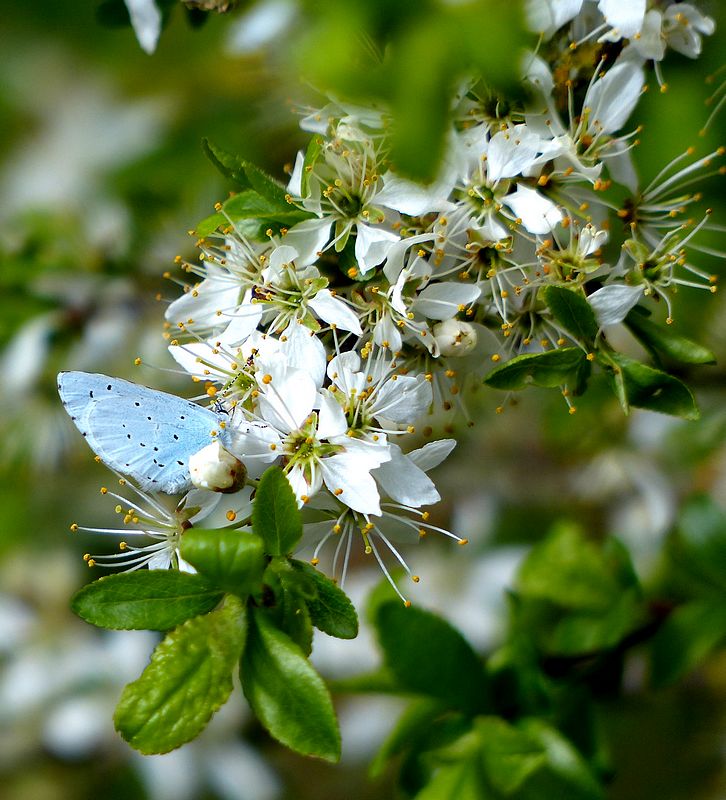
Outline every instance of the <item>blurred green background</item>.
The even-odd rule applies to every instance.
[[[73,520],[97,526],[113,520],[113,508],[97,491],[108,475],[93,459],[59,407],[54,378],[59,369],[80,369],[124,376],[160,388],[188,391],[181,376],[132,364],[138,354],[148,364],[169,368],[162,332],[163,303],[179,290],[162,276],[177,254],[194,257],[194,240],[186,233],[227,190],[199,147],[204,135],[280,176],[304,141],[291,105],[311,91],[285,64],[286,33],[259,53],[235,54],[233,40],[239,16],[211,17],[198,29],[176,8],[153,57],[141,51],[130,29],[100,26],[93,3],[4,3],[0,88],[0,582],[0,794],[3,800],[73,800],[93,797],[246,800],[391,798],[390,777],[369,783],[365,768],[398,706],[381,698],[341,698],[345,760],[335,768],[284,753],[249,720],[238,697],[199,741],[165,757],[142,758],[115,736],[110,713],[123,685],[142,669],[153,640],[143,634],[113,635],[91,629],[68,612],[68,598],[89,576],[80,556],[99,543],[67,530]],[[680,597],[667,560],[668,544],[682,501],[698,490],[726,498],[726,297],[693,290],[678,295],[676,328],[715,350],[720,366],[690,370],[684,377],[695,387],[704,417],[691,424],[643,412],[626,419],[604,385],[596,383],[572,417],[556,394],[532,391],[502,415],[494,413],[500,398],[484,387],[468,400],[475,427],[456,426],[462,444],[436,478],[444,499],[437,519],[471,541],[468,552],[429,539],[408,559],[423,578],[411,598],[451,618],[483,653],[497,645],[507,624],[504,593],[524,552],[564,516],[596,535],[615,534],[625,542],[652,596]],[[623,691],[601,701],[615,771],[609,795],[616,800],[719,800],[726,794],[726,655],[715,653],[683,682],[657,692],[646,688],[644,658],[635,651],[624,666]],[[723,143],[723,116],[717,117],[704,138],[697,136],[709,111],[703,103],[717,85],[704,80],[722,66],[724,38],[719,28],[697,63],[673,54],[663,67],[670,91],[661,94],[654,80],[633,121],[645,124],[636,156],[643,175],[650,176],[691,143],[701,155]],[[353,643],[321,641],[315,646],[319,667],[329,677],[346,677],[376,662],[369,632]],[[713,176],[701,188],[717,222],[724,222],[723,180]],[[358,603],[378,576],[362,563],[348,588]],[[698,265],[724,277],[724,263],[705,254]],[[723,6],[702,4],[724,26]]]

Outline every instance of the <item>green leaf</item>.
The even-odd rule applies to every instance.
[[[141,570],[133,572],[119,573],[107,576],[85,586],[74,595],[71,602],[71,609],[85,621],[103,628],[124,629],[168,630],[195,616],[207,613],[217,606],[223,596],[217,587],[201,576],[170,570]]]
[[[718,602],[692,602],[678,608],[672,613],[661,627],[652,642],[651,677],[654,686],[660,687],[673,683],[700,664],[718,645],[726,641],[726,603],[722,600]]]
[[[726,592],[726,515],[717,503],[706,494],[691,497],[683,508],[678,524],[674,556],[680,566],[684,566],[711,587],[715,587],[721,592]]]
[[[607,610],[579,613],[571,613],[562,618],[548,634],[545,641],[545,649],[547,653],[565,656],[571,656],[590,653],[614,647],[629,633],[638,627],[644,620],[644,611],[640,593],[633,590],[622,591]]]
[[[288,210],[296,208],[287,202],[288,193],[284,185],[267,173],[255,165],[246,161],[242,161],[246,176],[253,189],[260,195],[283,210]],[[302,212],[307,217],[312,215]]]
[[[251,184],[244,171],[244,162],[240,157],[225,150],[219,146],[213,143],[208,138],[202,138],[202,148],[204,153],[217,170],[226,178],[236,183],[239,188],[243,189],[247,189],[251,188]]]
[[[575,290],[556,286],[546,286],[542,293],[544,300],[556,322],[577,340],[583,343],[590,349],[593,345],[598,332],[599,328],[594,312],[585,298]]]
[[[262,538],[267,553],[274,556],[285,555],[292,551],[302,535],[302,523],[296,500],[290,484],[281,469],[277,467],[270,467],[262,476],[255,497],[252,519],[253,531]]]
[[[114,716],[115,727],[129,744],[144,754],[165,753],[191,740],[205,727],[212,715],[227,699],[233,688],[232,673],[244,647],[246,630],[245,609],[238,600],[228,597],[224,607],[207,615],[189,620],[168,635],[154,651],[150,663],[139,678],[124,689]]]
[[[519,720],[517,727],[545,749],[547,760],[546,768],[534,774],[522,788],[522,792],[517,795],[517,800],[542,800],[544,798],[565,798],[569,800],[604,800],[605,794],[603,789],[592,773],[585,761],[569,740],[543,720],[536,718]]]
[[[316,591],[314,596],[307,603],[311,618],[313,623],[318,629],[331,636],[343,639],[354,639],[358,633],[358,619],[356,611],[348,596],[332,581],[312,566],[302,561],[293,561],[295,568],[301,571],[310,578],[314,585]]]
[[[395,676],[402,690],[424,694],[442,700],[452,707],[473,714],[486,709],[488,702],[486,675],[481,661],[464,637],[446,621],[432,613],[418,608],[407,608],[399,602],[384,603],[378,608],[375,622],[386,665]]]
[[[496,797],[488,792],[485,786],[479,765],[475,759],[468,759],[450,764],[446,764],[438,768],[430,781],[424,789],[415,795],[415,800],[489,800],[496,800]]]
[[[483,717],[476,720],[475,728],[479,736],[484,767],[490,782],[497,791],[510,795],[517,791],[530,775],[542,767],[546,761],[545,751],[542,744],[532,739],[529,735],[497,717]]]
[[[287,557],[273,557],[264,577],[264,582],[275,594],[275,603],[267,608],[277,627],[286,633],[300,648],[307,657],[312,651],[313,630],[311,618],[307,603],[314,594],[314,588],[308,578],[292,568],[290,561]]]
[[[263,551],[264,547],[262,539],[252,532],[230,529],[206,530],[191,527],[182,537],[181,548],[181,556],[223,590],[242,596],[258,592],[261,588],[262,578],[267,562]]]
[[[223,205],[223,209],[227,216],[234,221],[246,219],[254,219],[263,222],[278,223],[290,226],[312,217],[311,213],[301,210],[290,204],[283,198],[266,197],[254,190],[245,190],[231,197]]]
[[[228,224],[228,220],[220,213],[216,213],[203,219],[195,227],[194,232],[199,238],[204,238],[215,232],[220,226],[224,226]]]
[[[625,324],[642,343],[649,349],[665,355],[679,362],[690,364],[714,364],[717,360],[712,352],[698,343],[674,333],[670,326],[664,326],[654,323],[636,308],[630,311],[625,320]]]
[[[586,539],[578,527],[561,523],[546,538],[532,549],[520,568],[517,581],[517,589],[522,596],[535,599],[547,600],[565,608],[598,611],[607,611],[618,599],[621,589],[598,546]]]
[[[700,414],[690,389],[678,379],[666,373],[617,353],[611,353],[607,358],[601,360],[615,385],[615,390],[626,412],[629,405],[692,420],[698,419]]]
[[[301,179],[301,196],[304,198],[308,196],[310,192],[310,178],[315,166],[323,151],[324,138],[315,134],[309,142],[305,154]]]
[[[504,390],[519,390],[531,385],[551,388],[563,385],[569,381],[578,382],[578,374],[587,360],[586,355],[579,347],[569,347],[538,353],[521,355],[494,369],[485,377],[484,382],[493,388]]]
[[[442,703],[437,700],[423,699],[410,705],[401,715],[379,749],[369,767],[369,773],[372,778],[379,776],[383,771],[390,760],[411,747],[421,739],[422,731],[428,731],[432,723],[442,713]]]
[[[445,131],[449,128],[450,108],[450,54],[447,40],[436,33],[434,20],[430,20],[428,25],[412,25],[399,43],[398,57],[392,65],[391,76],[394,95],[393,104],[395,123],[393,128],[391,157],[397,172],[415,181],[429,182],[434,179],[443,153]],[[416,76],[416,91],[411,90],[410,64],[418,64]],[[427,113],[420,113],[424,107]]]
[[[263,609],[253,609],[249,635],[241,666],[241,675],[243,691],[255,713],[273,737],[288,747],[304,755],[313,755],[329,761],[338,761],[340,754],[340,737],[331,699],[322,679],[309,663],[297,645],[284,633],[275,627]]]

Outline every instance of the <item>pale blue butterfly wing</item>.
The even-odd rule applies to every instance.
[[[189,457],[216,439],[224,444],[228,437],[218,413],[176,396],[144,387],[122,379],[81,372],[61,372],[58,377],[58,388],[61,399],[69,415],[92,449],[108,466],[133,479],[142,489],[160,491],[172,494],[191,488],[188,464]]]

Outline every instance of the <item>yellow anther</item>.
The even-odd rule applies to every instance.
[[[235,521],[237,517],[236,511],[232,510],[228,510],[226,513],[226,518],[231,522]]]
[[[413,582],[415,583],[419,583],[420,579],[421,578],[417,575],[412,575],[411,577]]]
[[[263,376],[262,380],[263,384],[267,385],[271,383],[272,381],[272,376],[268,373]]]
[[[101,487],[100,492],[103,495],[107,494],[108,490],[107,487]]]
[[[76,523],[72,523],[70,526],[70,531],[74,533],[78,531],[79,527]]]
[[[494,354],[491,356],[491,360],[496,363],[497,361],[498,363],[501,359],[501,356],[498,354]]]

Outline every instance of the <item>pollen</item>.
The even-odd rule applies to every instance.
[[[262,381],[266,386],[272,382],[272,376],[268,373],[263,376]]]
[[[235,521],[237,517],[236,511],[232,510],[228,510],[226,513],[226,518],[231,522]]]

